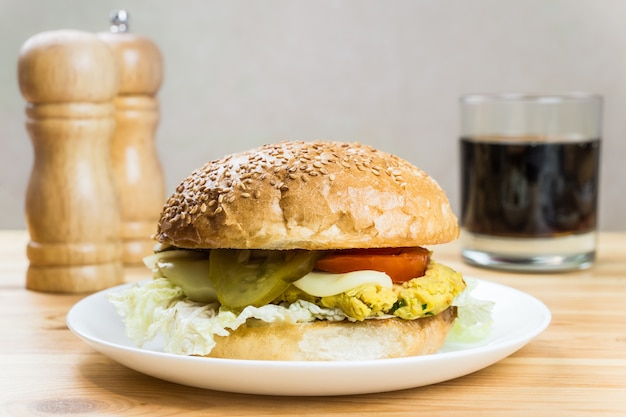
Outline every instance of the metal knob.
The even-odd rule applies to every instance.
[[[126,10],[115,10],[111,12],[110,17],[111,26],[110,27],[110,32],[115,33],[123,33],[129,31],[129,23],[130,17]]]

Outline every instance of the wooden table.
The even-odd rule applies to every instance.
[[[553,312],[553,321],[549,328],[525,347],[505,360],[468,376],[435,385],[402,391],[358,396],[330,397],[268,397],[217,392],[187,387],[155,379],[124,367],[93,350],[67,329],[65,322],[66,313],[82,296],[39,293],[24,289],[27,261],[24,254],[28,236],[24,231],[0,231],[0,415],[33,416],[84,415],[136,416],[245,415],[265,416],[284,415],[314,415],[359,416],[369,415],[482,416],[626,416],[626,233],[602,233],[599,239],[599,258],[593,269],[565,274],[541,275],[510,274],[473,268],[461,263],[457,243],[435,247],[435,257],[468,275],[491,280],[520,289],[542,300]],[[127,281],[133,281],[148,278],[147,270],[128,270]]]

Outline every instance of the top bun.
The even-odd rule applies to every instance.
[[[442,189],[430,176],[403,159],[358,143],[286,141],[227,156],[207,164],[195,171],[180,184],[163,209],[156,236],[159,242],[183,248],[290,249],[326,250],[332,249],[423,246],[448,242],[459,236],[458,222]]]

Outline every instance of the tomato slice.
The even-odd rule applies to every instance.
[[[335,273],[344,273],[362,270],[372,270],[387,273],[395,283],[404,282],[424,275],[426,267],[429,261],[430,251],[420,247],[409,247],[407,248],[384,248],[362,249],[350,249],[334,251],[317,261],[314,269]]]

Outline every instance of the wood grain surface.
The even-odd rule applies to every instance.
[[[68,330],[65,323],[66,313],[82,296],[44,293],[25,289],[27,233],[21,231],[0,231],[0,370],[0,415],[15,416],[103,415],[112,416],[189,416],[196,415],[275,416],[298,415],[361,416],[367,415],[492,416],[626,416],[626,233],[602,233],[599,240],[599,258],[593,269],[565,274],[539,275],[511,274],[473,268],[461,263],[457,244],[435,247],[435,257],[468,275],[494,281],[520,289],[542,300],[553,312],[553,321],[549,328],[521,350],[504,360],[476,373],[444,383],[401,391],[367,395],[328,397],[272,397],[224,393],[187,387],[159,380],[125,368],[91,349]],[[147,270],[126,269],[126,281],[133,281],[148,278]]]

